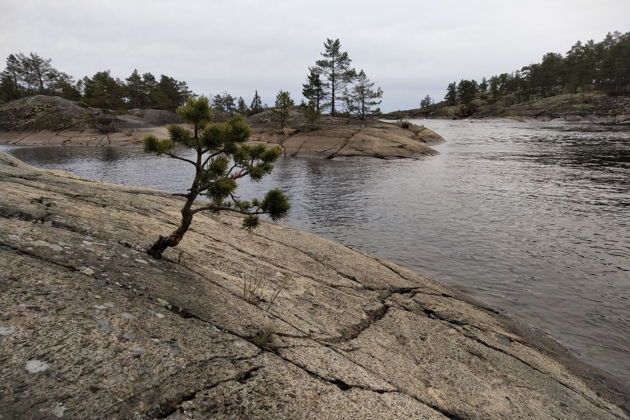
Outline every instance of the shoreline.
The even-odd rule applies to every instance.
[[[498,120],[518,122],[562,122],[571,123],[616,125],[625,126],[630,125],[630,114],[617,115],[613,116],[599,115],[589,115],[569,114],[567,115],[561,115],[553,116],[547,115],[536,117],[516,115],[502,116],[481,116],[459,117],[433,116],[428,117],[424,116],[406,116],[399,118],[383,118],[383,121],[392,122],[403,120],[414,120],[418,121],[427,120],[455,120],[460,121],[464,120],[479,121]]]
[[[345,124],[336,123],[328,125],[318,130],[309,131],[293,129],[280,130],[267,127],[252,127],[252,134],[247,143],[252,144],[262,144],[282,147],[284,157],[301,157],[327,159],[344,158],[371,158],[388,159],[409,158],[413,159],[438,153],[429,146],[445,142],[440,135],[425,127],[412,125],[408,128],[402,128],[392,123],[373,121],[359,123]],[[144,136],[151,134],[161,138],[168,138],[167,126],[160,126],[129,131],[103,134],[93,130],[75,131],[67,130],[54,132],[46,130],[14,132],[0,132],[0,144],[10,146],[113,146],[141,145]]]
[[[621,406],[625,405],[625,415],[627,415],[629,406],[628,401],[630,393],[625,385],[611,376],[588,365],[572,356],[565,348],[561,346],[551,338],[522,324],[518,321],[499,314],[459,292],[454,292],[438,283],[427,279],[416,273],[404,268],[357,251],[353,251],[343,246],[330,241],[297,231],[293,229],[287,228],[265,223],[263,231],[254,235],[259,240],[266,240],[267,237],[278,239],[277,234],[282,236],[282,242],[288,241],[291,237],[297,237],[297,242],[292,242],[292,246],[296,246],[301,249],[305,246],[309,249],[307,245],[301,244],[302,241],[315,247],[316,253],[321,253],[321,258],[331,258],[339,264],[334,266],[336,271],[350,273],[348,279],[334,277],[330,277],[326,284],[338,284],[331,291],[341,287],[348,291],[353,290],[353,294],[364,296],[362,299],[372,299],[380,294],[377,290],[390,290],[391,294],[387,297],[383,296],[384,307],[385,313],[379,313],[380,309],[372,315],[368,316],[368,325],[361,328],[366,328],[366,334],[373,323],[381,323],[388,319],[388,316],[393,316],[392,313],[398,316],[412,316],[403,311],[402,313],[400,308],[412,305],[414,300],[420,299],[424,308],[424,318],[420,318],[408,325],[416,325],[416,328],[421,326],[428,317],[429,324],[434,323],[445,336],[441,336],[440,340],[444,340],[445,345],[449,342],[448,335],[450,330],[458,341],[461,333],[461,338],[467,343],[469,339],[481,340],[484,344],[481,348],[477,348],[475,352],[481,351],[485,361],[481,364],[488,363],[496,357],[514,357],[514,368],[530,370],[530,367],[534,369],[532,378],[536,378],[539,374],[555,376],[555,369],[552,364],[558,362],[559,366],[563,366],[562,373],[559,377],[566,378],[559,382],[562,386],[570,388],[576,386],[576,382],[569,377],[579,378],[588,384],[588,388],[593,389],[597,394],[602,396],[609,401],[617,401],[617,404]],[[13,185],[13,188],[23,188],[24,192],[27,196],[32,195],[36,196],[42,193],[48,197],[44,202],[55,203],[48,207],[46,218],[53,223],[51,226],[47,227],[38,223],[33,224],[26,215],[31,213],[39,208],[37,203],[33,203],[29,205],[19,203],[23,202],[26,203],[28,197],[16,197],[8,198],[9,202],[2,205],[5,209],[2,216],[7,218],[7,207],[11,214],[22,214],[16,220],[12,222],[10,217],[7,219],[0,218],[0,221],[4,220],[7,223],[14,223],[16,227],[22,226],[26,227],[30,225],[37,230],[42,230],[42,234],[33,236],[29,243],[43,242],[49,244],[45,246],[35,246],[35,249],[30,251],[20,245],[10,244],[11,248],[16,246],[28,255],[40,255],[47,259],[51,258],[45,249],[50,248],[54,250],[55,244],[50,242],[51,238],[45,235],[45,230],[57,231],[68,237],[64,240],[71,241],[74,236],[77,241],[85,235],[83,234],[71,233],[55,228],[55,223],[60,224],[58,216],[64,219],[72,216],[64,212],[59,206],[71,208],[73,204],[78,207],[78,211],[82,214],[86,211],[81,208],[86,204],[82,204],[70,195],[62,194],[66,189],[77,190],[73,194],[80,193],[82,189],[94,190],[94,198],[102,204],[106,204],[106,207],[100,207],[101,216],[106,219],[104,224],[108,225],[113,222],[108,221],[110,217],[114,217],[114,213],[110,215],[106,209],[111,206],[115,209],[120,206],[126,206],[123,204],[128,198],[133,198],[135,204],[127,210],[123,208],[112,210],[121,215],[125,213],[131,220],[132,226],[137,226],[132,229],[139,229],[146,221],[146,217],[138,216],[128,212],[133,208],[141,208],[148,209],[146,200],[154,201],[158,201],[169,208],[170,217],[176,214],[178,199],[169,197],[168,193],[141,188],[129,187],[84,180],[75,176],[64,173],[51,171],[47,171],[36,169],[0,152],[0,185],[4,185],[3,188]],[[108,234],[101,230],[106,227],[99,227],[81,219],[78,219],[70,225],[81,224],[82,226],[79,232],[84,229],[95,229],[99,232],[98,235],[90,234],[96,238],[95,241],[108,241]],[[232,235],[247,239],[247,237],[229,227],[235,224],[231,217],[225,217],[222,223],[218,225],[209,218],[204,217],[205,222],[217,227],[224,226],[220,229],[226,229]],[[230,326],[230,330],[246,328],[244,325],[239,326],[241,321],[236,320],[224,319],[218,314],[212,315],[212,308],[204,308],[198,307],[197,310],[202,311],[210,311],[207,315],[211,317],[219,315],[219,319],[222,319],[223,327]],[[378,273],[380,277],[391,276],[392,283],[381,289],[386,284],[376,287],[372,284],[367,290],[366,288],[369,284],[362,283],[373,276]],[[454,397],[447,391],[449,386],[444,383],[445,388],[440,392],[441,400],[446,399],[452,403],[439,404],[438,400],[432,404],[436,404],[444,410],[448,411],[453,408],[446,409],[454,403],[450,400]],[[109,273],[107,277],[100,277],[104,282],[111,285],[115,280],[113,276],[117,275],[116,270],[112,267],[107,268],[103,268],[103,272],[97,274]],[[401,334],[406,329],[398,330],[381,330],[377,325],[373,327],[379,332],[374,339],[383,334]],[[323,337],[317,338],[312,338],[288,339],[278,335],[278,340],[315,340],[312,345],[319,346],[318,342],[326,337],[326,332]],[[194,258],[190,262],[197,261],[194,256],[196,252],[193,248],[190,248],[191,244],[187,242],[182,249],[183,252],[192,254],[187,259]],[[357,264],[367,264],[370,266],[375,265],[371,270],[378,269],[376,272],[368,270],[364,272],[364,268],[353,268],[355,259]],[[284,322],[292,317],[291,312],[285,313],[283,307],[279,315]],[[370,345],[369,341],[364,343],[361,339],[361,336],[357,336],[351,340],[356,345]],[[265,264],[269,257],[261,258],[257,257],[252,259],[252,263],[257,264]],[[287,300],[282,303],[290,308],[297,304],[296,309],[300,306],[297,301]],[[118,281],[124,284],[128,284],[130,280],[118,274]],[[338,259],[341,257],[332,257],[331,252],[345,255],[348,260]],[[299,265],[291,267],[304,275],[304,267]],[[446,372],[440,372],[437,366],[438,370],[431,375],[436,375],[434,379],[439,382],[438,378]],[[53,187],[48,191],[42,190],[39,193],[37,185]],[[168,297],[163,296],[160,298],[167,302],[171,302],[177,297],[173,296]],[[497,333],[497,337],[491,338],[480,331],[486,330],[490,331],[493,337]],[[401,342],[397,351],[405,351],[405,346],[409,345]],[[63,198],[63,201],[55,200],[47,196],[52,195],[59,195],[59,199]],[[312,272],[308,270],[310,276],[317,276],[321,275],[319,271]],[[202,229],[201,221],[195,221],[196,229]],[[300,254],[292,254],[294,258],[304,259],[304,255]],[[482,330],[468,330],[468,326],[481,327]],[[450,308],[439,302],[443,301],[455,306]],[[71,261],[59,260],[63,264],[75,264]],[[461,412],[456,410],[450,412],[462,413],[466,414],[465,406]],[[140,221],[139,217],[145,220],[142,224],[137,224],[136,219]],[[348,378],[341,378],[340,381],[348,384]],[[325,300],[317,300],[318,304],[326,304]],[[316,369],[318,372],[321,367],[313,366],[308,369]],[[314,292],[321,287],[330,287],[328,286],[315,286]],[[334,322],[344,324],[346,320],[339,320]],[[124,239],[130,241],[132,251],[134,240]],[[196,287],[200,287],[200,283],[190,283]],[[166,261],[166,265],[170,266],[175,263]],[[255,312],[246,312],[251,316],[255,316]],[[193,281],[192,276],[189,280],[186,276],[186,282]],[[446,356],[455,350],[447,350]],[[82,255],[82,259],[88,258],[89,263],[90,257]],[[403,323],[401,327],[407,324],[401,320],[405,317],[398,320]],[[235,251],[224,251],[231,255]],[[442,324],[449,327],[444,331]],[[150,283],[146,283],[145,286],[151,288]],[[308,264],[316,262],[320,257],[319,257]],[[185,302],[178,302],[178,305],[184,305]],[[99,207],[94,208],[91,204],[87,204],[95,210]],[[70,200],[70,203],[64,203],[64,200]],[[375,317],[373,321],[369,321],[373,315]],[[350,337],[354,337],[355,333],[350,333]],[[414,381],[413,377],[405,380]],[[391,360],[389,361],[380,363],[393,363]],[[137,258],[142,259],[140,252]],[[351,311],[347,316],[352,318]],[[368,351],[370,347],[366,347],[364,351]],[[150,229],[152,235],[155,229]],[[184,263],[185,268],[190,263]],[[301,324],[305,321],[295,321]],[[362,325],[365,320],[356,325]],[[407,340],[413,340],[410,335]],[[506,371],[502,374],[512,374]],[[82,260],[81,265],[87,262]],[[402,379],[401,385],[406,382]],[[302,360],[301,364],[308,362]],[[162,270],[166,267],[159,266]],[[307,313],[302,315],[312,316]],[[99,277],[93,275],[87,277]],[[163,289],[161,293],[167,293]],[[273,258],[284,258],[279,256]],[[419,292],[426,289],[426,292]],[[69,223],[66,219],[64,223]],[[164,230],[164,226],[159,229]],[[188,306],[192,303],[188,301]],[[415,323],[420,321],[420,325]],[[341,369],[341,365],[336,367]],[[283,351],[280,349],[281,356]],[[82,329],[77,331],[81,333]],[[480,341],[472,341],[470,345],[474,342]],[[530,379],[536,381],[539,379]],[[5,243],[4,246],[10,245]],[[350,356],[349,352],[346,357]],[[295,357],[293,354],[290,358]],[[5,206],[9,203],[9,207]],[[10,209],[14,209],[12,213]],[[330,252],[327,248],[331,248]],[[177,263],[173,267],[177,267]],[[195,270],[202,269],[200,267]],[[425,295],[422,293],[430,293]],[[583,390],[579,392],[587,392]],[[471,396],[475,398],[479,396]],[[592,396],[588,398],[596,398]],[[153,267],[153,264],[148,267]],[[231,287],[226,284],[226,287]]]

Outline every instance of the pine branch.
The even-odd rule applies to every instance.
[[[184,161],[193,165],[194,166],[196,166],[196,162],[192,161],[192,160],[181,157],[169,152],[167,152],[163,153],[170,157],[179,160]]]
[[[195,209],[191,211],[193,215],[202,211],[229,211],[241,214],[249,215],[253,215],[264,214],[264,212],[260,209],[252,212],[250,211],[241,210],[236,208],[224,206],[208,205],[210,206],[203,206]]]

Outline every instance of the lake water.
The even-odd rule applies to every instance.
[[[258,185],[244,184],[239,191],[243,197],[251,197],[261,188],[280,187],[288,193],[293,207],[284,224],[364,250],[408,267],[463,292],[552,335],[582,359],[630,382],[630,127],[557,123],[524,123],[494,120],[474,121],[420,120],[448,141],[435,147],[441,154],[419,160],[370,160],[338,161],[287,159],[279,161],[273,174]],[[89,178],[183,192],[190,184],[191,172],[185,163],[141,154],[138,147],[107,147],[3,148],[33,165],[68,170]]]

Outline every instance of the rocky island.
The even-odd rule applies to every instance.
[[[159,233],[172,230],[183,201],[161,191],[94,182],[64,172],[39,170],[0,152],[0,390],[0,418],[12,418],[196,418],[579,418],[628,419],[628,392],[605,375],[577,361],[551,339],[414,272],[375,257],[287,227],[265,222],[253,234],[241,229],[239,217],[198,214],[188,234],[178,248],[168,250],[161,261],[146,256],[145,249]]]
[[[88,107],[76,102],[53,96],[36,95],[0,105],[0,144],[25,145],[116,145],[141,143],[145,135],[152,134],[160,138],[168,138],[167,125],[183,123],[178,115],[170,111],[133,109],[124,113],[117,113],[109,110]],[[329,116],[323,117],[319,129],[307,130],[303,128],[304,116],[300,109],[291,112],[290,126],[279,131],[271,119],[272,111],[267,111],[251,116],[249,122],[253,129],[252,142],[281,145],[286,157],[306,157],[330,159],[356,157],[371,157],[384,159],[401,158],[415,158],[438,153],[429,146],[443,141],[442,137],[427,128],[411,124],[403,126],[372,120],[359,120]],[[222,113],[215,111],[215,120],[222,121],[228,117]]]

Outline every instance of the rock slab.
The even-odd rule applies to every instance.
[[[159,235],[172,231],[183,202],[163,192],[84,180],[65,173],[38,170],[0,153],[0,385],[0,419],[94,418],[98,419],[317,418],[427,418],[551,418],[626,419],[623,395],[598,386],[576,367],[580,364],[540,344],[545,339],[520,328],[505,318],[412,271],[321,238],[267,222],[251,234],[239,228],[239,218],[198,214],[179,248],[167,250],[164,260],[153,260],[142,251]]]

